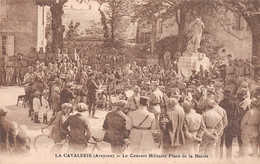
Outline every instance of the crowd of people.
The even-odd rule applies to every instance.
[[[29,116],[35,123],[54,124],[51,135],[55,142],[59,142],[64,139],[67,134],[70,138],[70,145],[74,151],[83,150],[90,135],[89,126],[90,119],[83,117],[82,112],[88,110],[90,118],[99,119],[96,115],[97,107],[108,110],[103,126],[105,133],[103,140],[111,144],[111,151],[116,154],[122,154],[128,144],[133,154],[144,154],[149,153],[155,148],[154,143],[158,142],[163,154],[206,154],[210,157],[223,157],[223,146],[225,142],[227,159],[232,157],[232,144],[234,137],[237,137],[239,146],[239,157],[248,156],[250,144],[253,151],[252,157],[258,156],[260,113],[260,89],[252,89],[250,85],[254,77],[254,68],[249,61],[233,60],[230,55],[226,63],[214,61],[208,71],[201,66],[199,70],[192,70],[192,75],[187,78],[177,74],[177,65],[170,64],[166,67],[157,65],[140,67],[134,62],[128,63],[122,68],[106,64],[104,71],[83,62],[76,52],[69,56],[66,50],[62,53],[59,49],[53,57],[45,56],[43,61],[41,54],[30,65],[31,55],[21,57],[20,78],[25,84],[25,92],[29,107]],[[54,119],[47,118],[47,113],[51,111]],[[73,107],[77,110],[79,114],[73,115]],[[22,64],[24,60],[28,62],[26,66]],[[28,72],[22,71],[25,66]]]

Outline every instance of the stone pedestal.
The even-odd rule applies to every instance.
[[[198,53],[184,53],[182,57],[179,58],[178,65],[178,74],[179,78],[189,78],[192,73],[192,69],[193,70],[199,71],[201,65],[203,66],[203,70],[207,69],[208,71],[210,64],[210,62],[208,57],[206,57],[206,54],[197,52]]]

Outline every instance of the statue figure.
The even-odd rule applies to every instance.
[[[202,31],[205,27],[203,22],[202,22],[201,18],[198,18],[196,19],[190,23],[189,28],[189,32],[188,36],[189,35],[191,39],[188,42],[187,50],[185,51],[190,52],[196,53],[198,52],[198,48],[200,48],[200,44],[202,37]]]

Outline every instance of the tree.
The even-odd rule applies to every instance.
[[[74,47],[76,43],[75,43],[77,38],[79,35],[79,30],[80,22],[76,22],[75,25],[71,19],[70,26],[69,24],[68,29],[66,33],[65,39],[64,39],[69,47],[76,48]]]
[[[65,30],[65,28],[62,24],[62,15],[64,14],[63,7],[66,2],[68,2],[68,0],[34,0],[35,4],[41,6],[49,6],[52,16],[52,46],[51,48],[53,52],[56,52],[58,48],[61,49],[62,49],[63,45],[63,34]]]

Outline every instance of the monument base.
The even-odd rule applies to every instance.
[[[189,55],[185,55],[179,58],[178,65],[178,74],[179,78],[189,78],[191,76],[192,72],[192,70],[196,70],[197,72],[199,71],[201,66],[203,67],[203,70],[207,69],[208,71],[210,64],[210,62],[208,57],[206,57],[206,54],[197,52],[199,53],[190,53]]]

